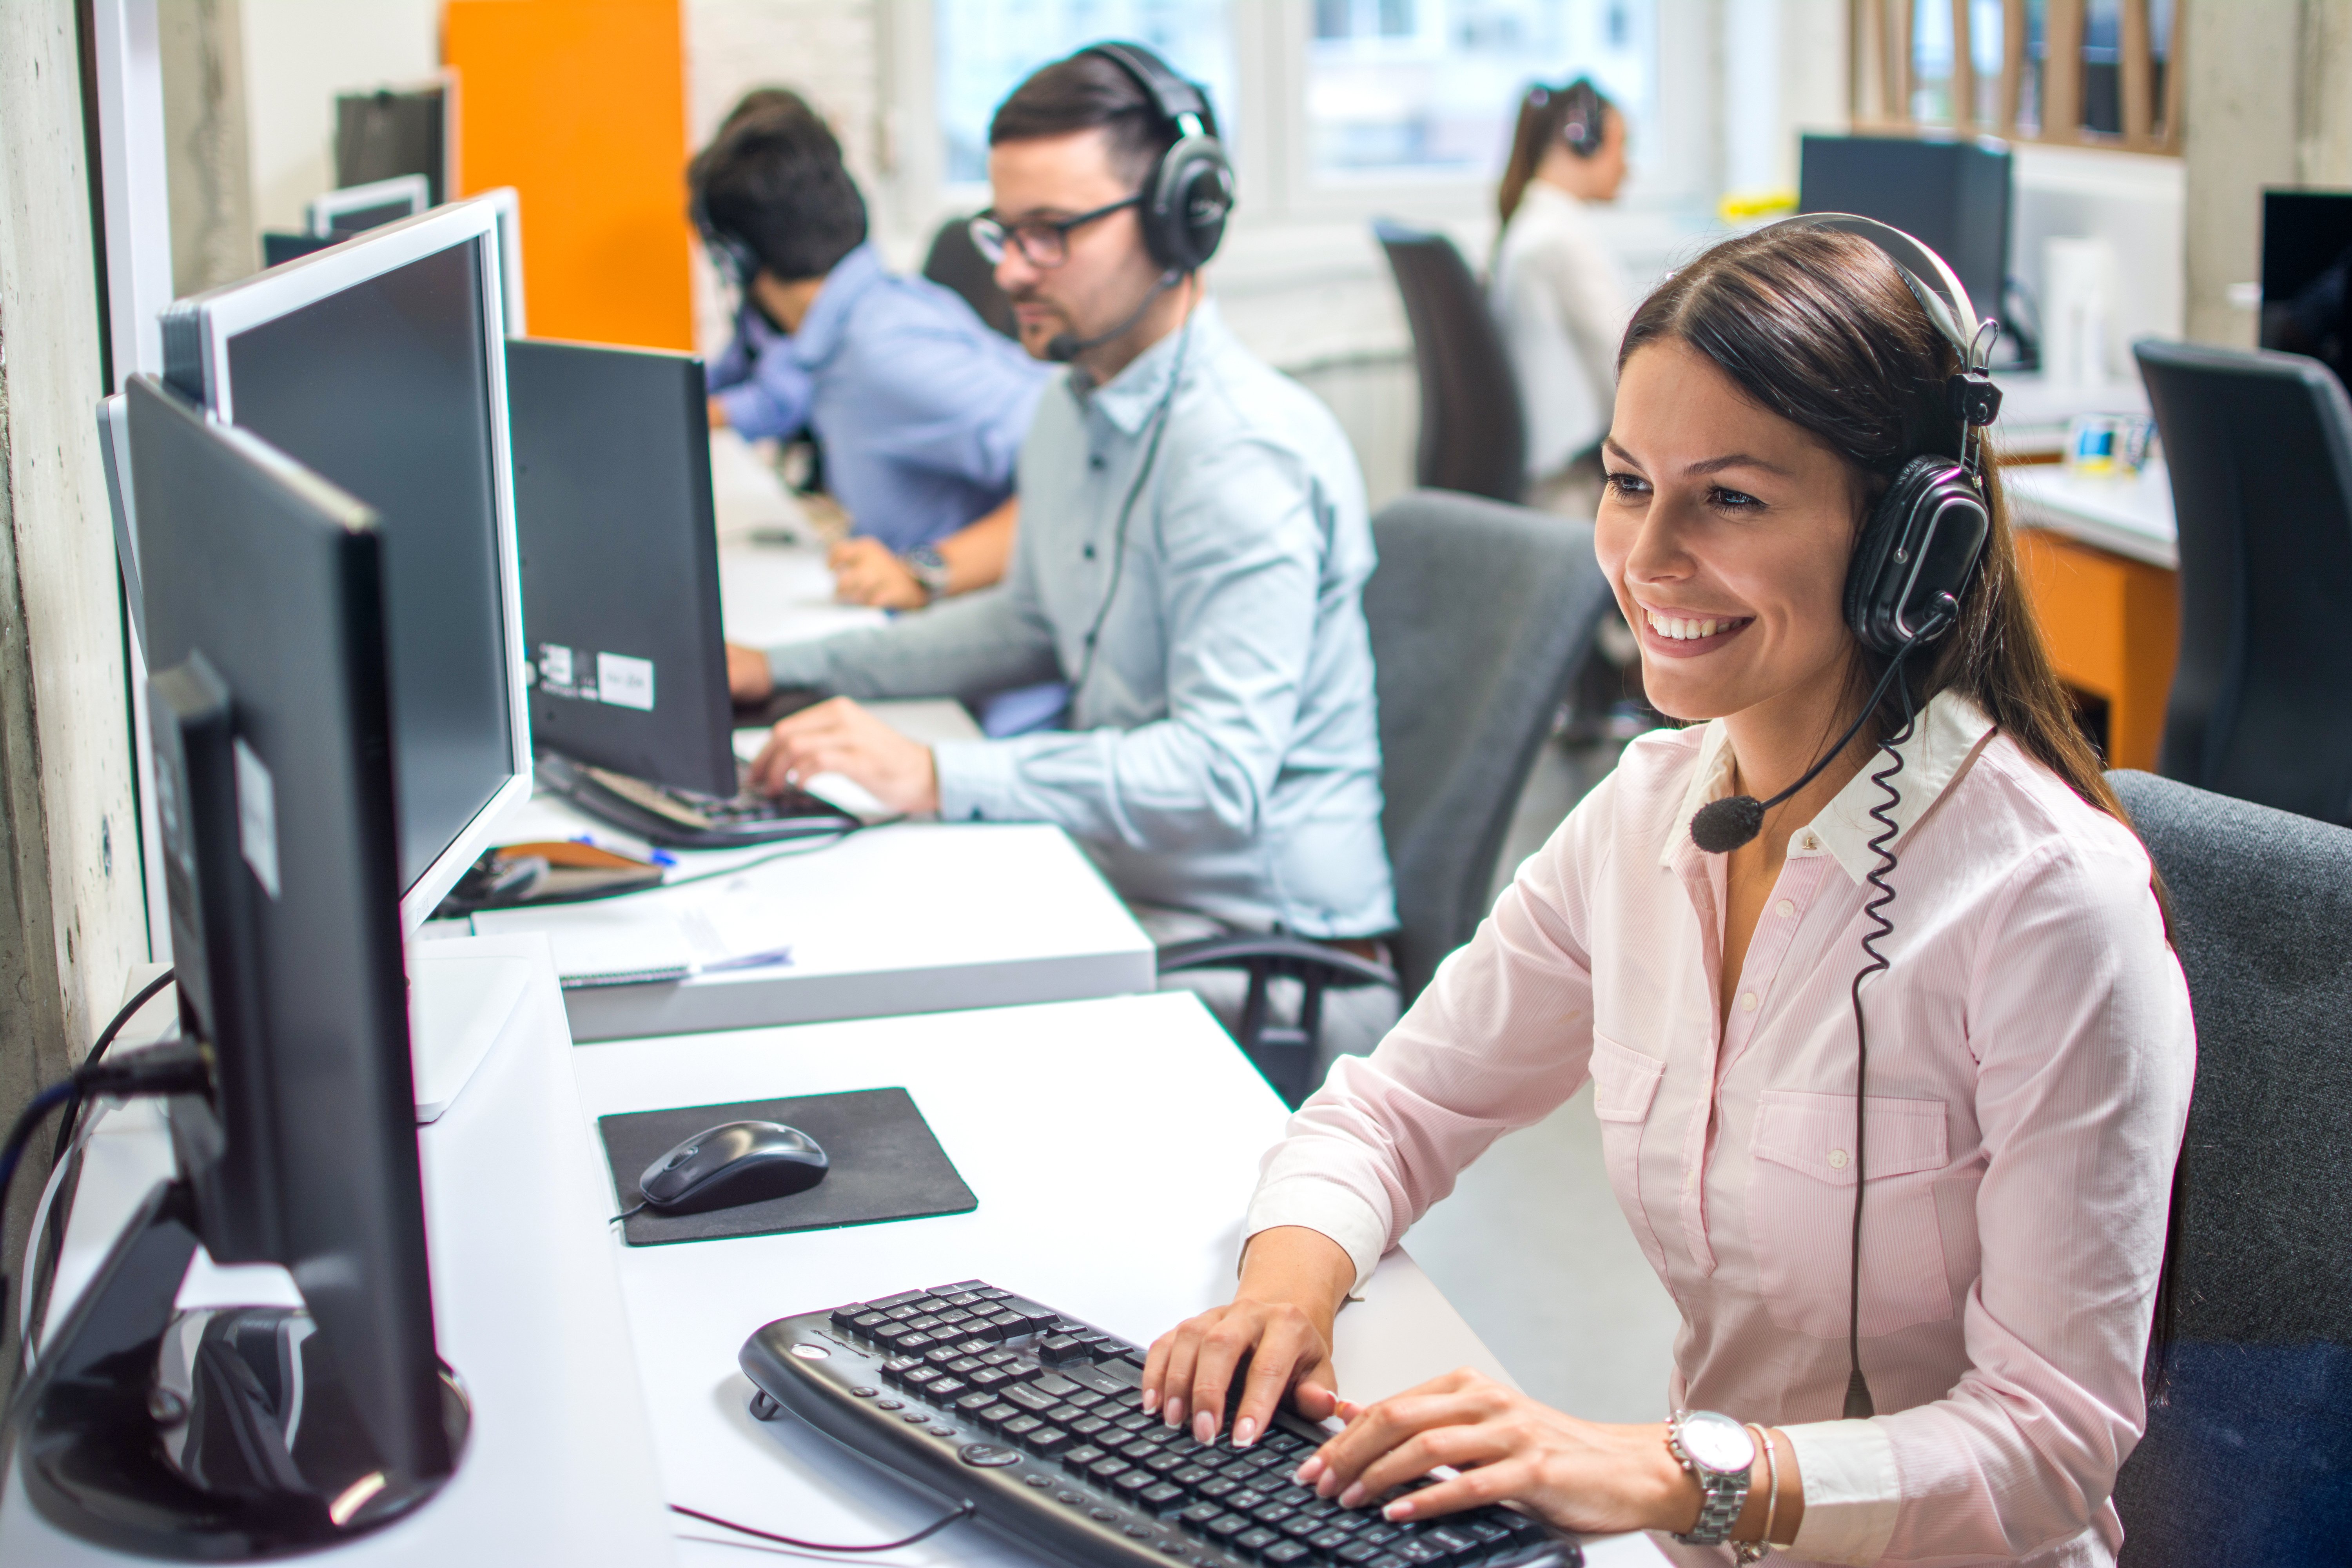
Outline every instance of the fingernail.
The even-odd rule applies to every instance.
[[[1318,1497],[1328,1498],[1339,1490],[1339,1483],[1336,1474],[1326,1474],[1319,1479],[1315,1489]]]
[[[1197,1413],[1194,1418],[1193,1434],[1196,1441],[1205,1446],[1213,1442],[1216,1434],[1216,1422],[1213,1413],[1205,1409]]]
[[[1254,1418],[1244,1417],[1236,1422],[1234,1431],[1233,1444],[1235,1448],[1246,1448],[1253,1443],[1257,1434],[1257,1424]]]
[[[1319,1455],[1310,1455],[1295,1474],[1294,1479],[1297,1484],[1304,1485],[1312,1484],[1324,1471],[1326,1467]]]
[[[1141,1408],[1146,1413],[1151,1413],[1157,1410],[1160,1404],[1160,1395],[1156,1389],[1146,1387],[1141,1392]]]
[[[1186,1413],[1186,1402],[1181,1395],[1171,1397],[1164,1416],[1167,1424],[1171,1428],[1181,1428],[1183,1425]]]
[[[1382,1511],[1383,1517],[1392,1522],[1412,1518],[1415,1510],[1412,1502],[1408,1500],[1398,1500],[1386,1506]]]
[[[1354,1508],[1361,1505],[1366,1500],[1366,1489],[1361,1483],[1351,1484],[1338,1499],[1341,1506],[1347,1508]]]

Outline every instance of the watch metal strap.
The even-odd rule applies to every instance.
[[[902,559],[929,597],[935,599],[944,596],[948,592],[950,570],[946,561],[933,546],[924,544],[906,552]]]
[[[1680,1441],[1681,1427],[1693,1413],[1677,1412],[1668,1426],[1667,1444],[1675,1460],[1701,1484],[1702,1508],[1691,1531],[1675,1534],[1675,1539],[1686,1544],[1709,1546],[1724,1544],[1745,1505],[1751,1482],[1753,1465],[1739,1472],[1718,1472],[1696,1462]]]

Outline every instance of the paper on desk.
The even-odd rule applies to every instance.
[[[688,900],[666,900],[661,906],[646,906],[638,896],[580,903],[477,913],[473,921],[478,935],[536,931],[547,936],[562,985],[568,990],[629,984],[676,983],[698,974],[790,963],[792,951],[777,900],[736,878]]]

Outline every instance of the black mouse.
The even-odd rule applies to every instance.
[[[667,1215],[685,1215],[754,1203],[806,1191],[823,1181],[829,1168],[828,1157],[814,1141],[796,1129],[769,1121],[741,1121],[712,1127],[681,1142],[646,1168],[640,1179],[641,1194],[654,1210]]]

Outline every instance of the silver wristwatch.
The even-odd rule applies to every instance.
[[[1677,1534],[1676,1539],[1689,1545],[1711,1546],[1724,1543],[1745,1505],[1758,1453],[1752,1436],[1741,1423],[1713,1411],[1676,1411],[1668,1425],[1667,1446],[1677,1463],[1699,1482],[1703,1499],[1696,1524],[1689,1532]]]
[[[930,600],[938,600],[949,593],[950,571],[948,563],[936,549],[929,545],[922,545],[905,552],[901,559]]]

